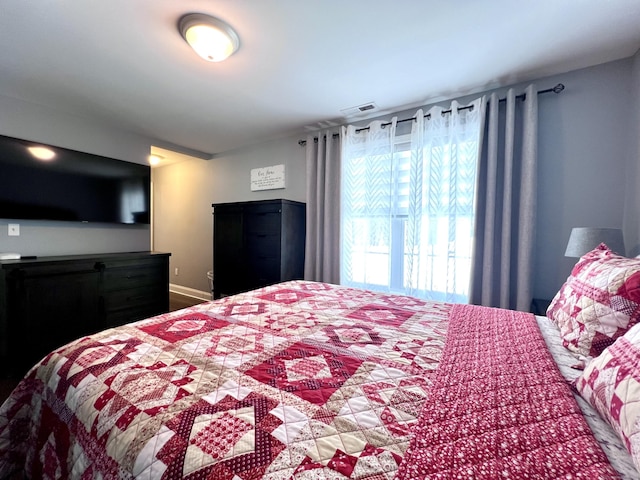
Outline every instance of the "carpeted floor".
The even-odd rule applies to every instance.
[[[204,300],[198,299],[193,297],[182,295],[172,292],[170,292],[170,311],[174,311],[194,305],[199,304],[204,302]]]

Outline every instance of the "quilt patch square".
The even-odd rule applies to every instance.
[[[356,371],[362,363],[361,359],[344,355],[337,355],[332,352],[324,351],[318,347],[299,342],[283,350],[263,363],[252,368],[244,373],[255,379],[276,388],[291,392],[314,405],[323,405],[335,391],[341,387]]]
[[[97,377],[107,370],[115,368],[122,364],[129,362],[129,356],[134,355],[142,342],[138,339],[129,337],[120,339],[107,339],[103,342],[95,341],[79,343],[51,355],[49,359],[54,359],[58,364],[56,394],[64,398],[69,390],[78,387],[87,377]]]
[[[142,413],[152,417],[189,394],[183,387],[194,380],[189,376],[198,370],[183,360],[179,360],[171,365],[159,363],[146,368],[139,367],[115,373],[104,380],[104,384],[108,387],[95,401],[93,405],[97,413],[92,426],[100,437],[114,427],[124,430]]]
[[[169,319],[162,322],[138,327],[142,331],[146,333],[169,342],[174,343],[207,332],[221,328],[229,324],[227,321],[210,317],[202,313],[195,312],[191,312],[178,317]]]
[[[361,323],[357,325],[354,321],[354,325],[350,325],[346,323],[336,326],[331,325],[323,328],[323,330],[333,344],[349,348],[353,346],[363,346],[371,344],[376,345],[381,345],[385,339],[381,337],[378,331],[370,326]]]
[[[368,304],[348,314],[347,317],[374,323],[377,323],[397,327],[401,326],[405,321],[415,315],[415,312],[413,311],[392,306],[385,306],[378,304]]]
[[[332,375],[328,365],[324,357],[320,355],[317,356],[307,357],[289,360],[284,360],[284,362],[287,378],[290,381],[312,380],[315,379],[331,378]]]
[[[166,478],[233,478],[242,479],[261,478],[265,471],[284,448],[284,444],[273,435],[274,430],[283,422],[272,413],[279,406],[276,401],[253,392],[240,401],[227,396],[214,405],[203,400],[183,411],[167,423],[167,427],[173,432],[170,439],[155,452],[155,457],[167,465]]]
[[[258,297],[262,299],[271,302],[282,304],[289,305],[300,301],[306,298],[314,296],[313,294],[305,292],[300,290],[286,289],[279,289],[274,291],[270,291]]]
[[[282,312],[274,312],[265,315],[259,319],[255,319],[252,323],[280,332],[281,334],[302,336],[308,333],[316,326],[319,321],[318,317],[313,312],[295,311],[286,310]]]
[[[260,303],[239,303],[229,305],[225,313],[230,316],[240,316],[255,315],[263,313],[265,310],[265,305]]]
[[[181,348],[201,358],[207,358],[226,368],[237,368],[252,360],[257,356],[269,349],[274,348],[287,341],[287,337],[272,334],[267,330],[253,328],[244,324],[230,324],[225,328],[218,330],[215,335],[205,335],[184,343]]]
[[[406,296],[400,295],[384,295],[381,299],[384,304],[390,305],[394,305],[401,308],[409,308],[417,310],[423,310],[427,306],[428,302],[415,297]]]
[[[341,342],[346,343],[372,343],[372,339],[368,332],[361,328],[346,328],[342,329],[336,329],[335,332],[337,337]]]

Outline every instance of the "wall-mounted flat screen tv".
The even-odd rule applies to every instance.
[[[0,219],[44,220],[128,224],[150,224],[150,167],[148,166],[4,136],[0,136]]]

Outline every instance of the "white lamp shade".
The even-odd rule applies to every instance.
[[[566,257],[580,257],[597,247],[601,243],[606,244],[609,249],[621,255],[625,255],[625,250],[622,231],[621,229],[585,227],[576,227],[572,229],[565,253]]]
[[[239,48],[239,40],[237,35],[233,29],[223,21],[205,14],[194,13],[185,15],[180,19],[179,26],[180,33],[187,42],[200,57],[208,61],[215,62],[219,62],[224,60],[234,53]]]

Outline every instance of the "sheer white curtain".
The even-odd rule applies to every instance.
[[[464,107],[453,101],[450,108],[434,107],[425,115],[420,109],[409,134],[399,136],[395,117],[388,126],[375,121],[365,130],[358,131],[354,126],[343,127],[342,212],[342,241],[341,284],[408,294],[422,298],[464,303],[468,300],[473,236],[475,191],[481,127],[484,114],[484,101],[479,99]]]
[[[352,126],[342,127],[342,146],[341,219],[341,249],[340,276],[341,284],[376,289],[387,289],[391,287],[392,266],[390,249],[392,241],[394,164],[394,142],[397,118],[394,117],[388,126],[379,121],[372,122],[365,130]]]

